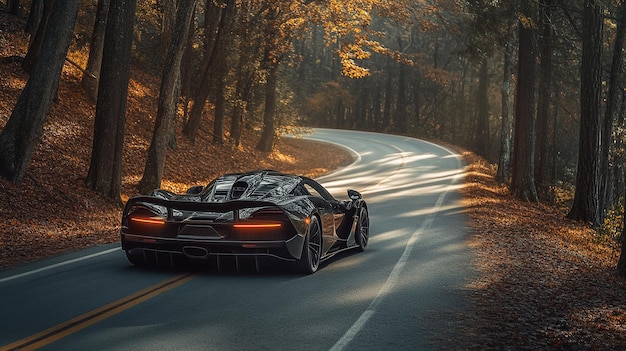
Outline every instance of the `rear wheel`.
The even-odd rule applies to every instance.
[[[359,211],[358,221],[355,233],[355,241],[357,246],[357,250],[363,252],[368,243],[369,237],[369,218],[368,211],[366,207],[362,207]]]
[[[313,216],[308,228],[300,259],[296,263],[297,270],[301,273],[310,274],[316,272],[319,267],[321,259],[322,243],[322,234],[320,224],[317,217]]]

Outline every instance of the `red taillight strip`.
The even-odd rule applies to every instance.
[[[243,229],[266,229],[275,228],[279,228],[283,225],[280,223],[241,223],[237,224],[233,225],[234,228]]]
[[[130,220],[134,222],[146,224],[150,224],[161,225],[165,224],[165,220],[161,218],[151,218],[145,217],[147,218],[141,217],[131,217]]]

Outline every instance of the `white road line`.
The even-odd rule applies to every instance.
[[[391,292],[396,284],[400,280],[400,275],[410,256],[414,246],[417,241],[420,234],[426,230],[431,224],[441,208],[445,197],[452,188],[451,186],[461,177],[458,174],[447,187],[445,191],[439,196],[435,205],[435,211],[423,222],[421,227],[412,233],[406,245],[403,253],[395,265],[383,286],[367,308],[357,320],[331,348],[330,351],[341,351],[345,349],[359,332],[360,332],[371,317],[375,314],[378,306],[389,292]],[[458,155],[450,150],[435,144],[430,143],[441,148],[455,156],[457,160],[459,170],[461,167],[461,163]]]
[[[0,283],[6,282],[12,280],[39,273],[45,271],[63,266],[77,262],[89,259],[95,257],[111,253],[121,249],[118,247],[115,248],[99,252],[89,255],[70,260],[61,262],[30,271],[15,275],[3,278],[0,278]]]

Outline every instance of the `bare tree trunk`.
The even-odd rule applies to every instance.
[[[231,15],[234,10],[234,1],[228,1],[225,8],[219,9],[207,2],[206,13],[212,13],[211,18],[219,18],[219,23],[215,26],[216,32],[213,37],[207,37],[207,46],[212,48],[206,50],[203,64],[200,70],[200,83],[193,96],[193,104],[189,116],[189,118],[184,126],[183,131],[184,135],[193,143],[199,129],[203,110],[207,99],[209,95],[216,61],[222,53],[222,49],[226,43],[224,36],[227,36],[228,29],[232,21]]]
[[[25,26],[24,30],[31,35],[31,37],[35,35],[43,14],[43,4],[44,6],[43,0],[34,0],[31,2],[31,6],[27,22]]]
[[[188,33],[195,0],[181,0],[177,11],[173,39],[166,60],[162,76],[157,115],[154,132],[147,156],[143,176],[137,187],[140,192],[145,194],[152,190],[160,187],[163,175],[170,132],[175,120],[176,108],[178,99],[177,88],[180,77],[180,67]]]
[[[552,47],[553,27],[551,11],[552,0],[542,0],[541,4],[542,12],[541,18],[543,18],[541,41],[539,41],[540,49],[539,51],[540,59],[538,89],[541,93],[538,97],[537,118],[537,143],[535,153],[536,160],[535,175],[539,194],[542,198],[546,198],[550,192],[550,186],[552,182],[549,164],[551,159],[550,129],[552,97],[553,76],[552,71]]]
[[[483,156],[488,157],[487,153],[489,149],[488,145],[489,137],[489,132],[488,128],[489,120],[488,92],[489,86],[488,65],[487,58],[483,58],[480,66],[479,75],[479,85],[477,91],[477,116],[476,127],[474,137],[474,143],[477,153]]]
[[[503,78],[501,90],[502,101],[501,104],[501,116],[502,120],[500,128],[501,132],[500,139],[500,153],[497,172],[495,179],[498,181],[509,184],[511,179],[512,131],[513,120],[511,114],[511,100],[512,62],[512,58],[514,50],[513,37],[513,30],[514,26],[511,22],[508,27],[509,33],[506,40],[503,67]]]
[[[391,107],[391,103],[393,95],[392,91],[391,60],[388,56],[387,61],[387,73],[385,89],[385,95],[383,117],[383,131],[388,132],[393,132],[393,127],[394,127],[392,119]]]
[[[257,144],[256,149],[266,152],[271,152],[273,148],[275,133],[274,127],[276,114],[277,96],[277,73],[278,67],[274,66],[268,69],[267,82],[265,88],[265,103],[263,120],[264,122],[260,142]]]
[[[522,14],[533,21],[519,22],[519,59],[515,118],[514,150],[513,157],[511,191],[517,197],[526,201],[537,202],[538,198],[535,186],[534,173],[535,113],[537,41],[537,30],[532,23],[537,18],[534,0],[526,0],[522,5]]]
[[[111,0],[109,10],[105,34],[101,73],[94,126],[94,138],[90,165],[86,181],[87,186],[93,189],[98,193],[120,204],[122,156],[126,115],[128,85],[130,74],[131,54],[136,6],[136,0]]]
[[[601,2],[587,1],[585,7],[583,19],[583,40],[581,66],[581,118],[578,163],[575,194],[572,207],[567,215],[568,218],[586,222],[596,226],[601,223],[600,198],[600,168],[600,114],[602,82],[602,41],[603,19],[603,8]]]
[[[81,85],[87,96],[94,102],[97,100],[98,84],[102,60],[107,17],[108,13],[110,0],[98,0],[95,20],[90,45],[89,57],[86,68],[81,81]]]
[[[19,2],[21,1],[17,0],[8,0],[9,9],[12,15],[19,15],[19,9],[20,7]]]
[[[213,138],[213,142],[220,145],[224,143],[225,120],[226,106],[226,99],[224,90],[225,84],[225,78],[223,74],[220,74],[217,78],[216,90],[215,109],[214,119]]]
[[[620,21],[617,21],[617,27],[610,72],[608,83],[608,90],[605,107],[606,106],[604,118],[602,124],[601,140],[600,177],[600,199],[602,202],[599,206],[603,216],[605,210],[606,210],[612,205],[611,200],[613,192],[609,191],[611,187],[609,181],[609,177],[610,171],[609,167],[610,149],[613,142],[613,124],[616,119],[618,113],[619,81],[622,74],[622,66],[624,41],[626,36],[626,2],[622,0],[620,11]]]
[[[72,38],[72,34],[78,10],[79,0],[66,0],[64,1],[57,1],[51,9],[50,15],[51,21],[45,32],[39,57],[33,68],[32,73],[16,104],[8,121],[0,135],[0,175],[17,184],[22,181],[39,140],[45,119],[55,96],[66,55]]]
[[[44,0],[44,3],[42,16],[36,31],[35,35],[30,37],[29,47],[28,51],[22,63],[22,67],[25,71],[29,73],[33,70],[35,65],[38,60],[43,43],[43,39],[47,29],[48,19],[49,19],[51,10],[54,4],[55,0]]]

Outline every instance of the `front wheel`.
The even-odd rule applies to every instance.
[[[296,261],[296,265],[298,272],[306,274],[311,274],[317,271],[320,265],[322,248],[322,233],[319,221],[317,217],[313,216],[308,228],[300,259]]]
[[[363,252],[368,243],[369,237],[369,218],[368,211],[366,207],[362,207],[359,211],[358,221],[355,233],[355,238],[356,246],[358,251]]]

